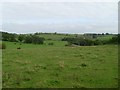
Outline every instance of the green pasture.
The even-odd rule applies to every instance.
[[[48,40],[50,41],[45,41],[44,45],[25,44],[20,45],[20,43],[8,42],[4,42],[6,45],[6,49],[2,49],[2,77],[3,81],[2,82],[3,88],[55,88],[113,88],[118,87],[118,46],[116,45],[109,45],[89,46],[66,46],[64,45],[68,42]],[[53,45],[49,45],[47,44],[53,41]],[[21,47],[21,50],[16,48]]]

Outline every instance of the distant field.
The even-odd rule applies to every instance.
[[[48,39],[55,40],[60,40],[65,37],[77,37],[75,36],[79,37],[83,37],[83,35],[81,34],[41,34],[37,36],[44,37],[47,41],[47,39],[50,40]],[[102,36],[98,36],[94,39],[105,40],[113,39],[111,38],[115,35],[106,35]]]
[[[56,40],[60,40],[65,37],[68,37],[68,35],[64,34],[58,34],[60,35],[56,34],[41,34],[37,36],[44,37],[47,41],[47,39],[50,40],[48,39]],[[71,37],[74,35],[69,35]]]
[[[60,41],[62,38],[67,37],[73,37],[78,36],[79,37],[84,35],[80,34],[55,34],[51,33],[53,34],[41,34],[37,36],[43,37],[47,40],[51,39],[52,40]]]
[[[107,40],[112,39],[113,35],[105,35],[101,37],[97,37],[97,39],[102,40]]]
[[[2,58],[3,74],[3,87],[5,88],[9,88],[13,87],[13,88],[17,87],[34,88],[66,88],[96,88],[111,88],[118,87],[118,52],[117,54],[118,49],[117,45],[113,45],[93,46],[79,46],[74,47],[70,46],[71,47],[67,47],[64,45],[68,42],[57,41],[46,41],[45,44],[41,45],[25,44],[20,45],[18,42],[17,44],[10,42],[5,42],[7,48],[1,52],[3,52]],[[48,45],[49,42],[53,42],[55,44],[53,45]],[[19,50],[15,48],[20,47],[22,48]]]

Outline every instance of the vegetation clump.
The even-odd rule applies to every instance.
[[[106,40],[95,39],[97,38],[93,39],[82,37],[76,37],[70,38],[72,37],[66,37],[62,38],[62,41],[66,41],[69,43],[64,46],[69,46],[73,44],[75,45],[84,46],[88,46],[99,45],[112,44],[120,44],[120,35],[119,34],[114,36],[110,39]]]
[[[25,35],[27,34],[15,34],[4,32],[2,32],[2,41],[6,41],[15,42],[19,42],[28,43],[39,44],[43,44],[45,39],[42,37],[40,37],[34,34],[35,35],[29,34]]]
[[[84,63],[80,65],[82,66],[80,67],[84,67],[88,66]]]
[[[53,44],[55,43],[52,42],[48,43],[48,45],[55,45]]]
[[[16,48],[19,49],[21,49],[21,47]]]

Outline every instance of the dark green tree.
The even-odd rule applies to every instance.
[[[44,38],[34,35],[32,37],[32,43],[35,44],[43,44],[44,40]]]
[[[32,37],[29,35],[25,37],[24,42],[27,43],[32,43]]]
[[[18,36],[18,39],[21,43],[25,38],[25,36],[21,34]]]

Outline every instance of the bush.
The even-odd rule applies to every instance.
[[[49,40],[53,40],[50,38],[46,39]]]
[[[2,41],[5,41],[16,42],[16,36],[18,35],[14,34],[5,32],[2,32]]]
[[[89,46],[94,45],[94,42],[92,40],[84,38],[77,37],[75,38],[63,38],[62,41],[68,41],[69,45],[73,44],[83,46]]]
[[[102,41],[101,41],[97,39],[97,40],[94,41],[94,45],[102,45],[103,44]]]
[[[120,34],[119,34],[115,36],[114,35],[110,41],[109,39],[109,43],[114,44],[120,44]]]
[[[67,43],[69,44],[65,44],[65,46],[71,46],[73,44],[71,43]]]
[[[18,36],[18,40],[21,42],[24,40],[25,36],[21,34]]]
[[[48,43],[48,45],[55,45],[53,44],[55,43],[52,42]]]
[[[43,44],[45,39],[42,37],[37,36],[33,35],[29,35],[25,37],[24,43],[28,43],[39,44]]]
[[[43,44],[44,40],[44,38],[37,36],[33,35],[35,36],[32,36],[32,43],[35,44]]]
[[[30,36],[26,36],[24,42],[27,43],[32,43],[32,37]]]
[[[0,49],[6,49],[6,47],[5,43],[1,43],[3,44],[0,44]]]

